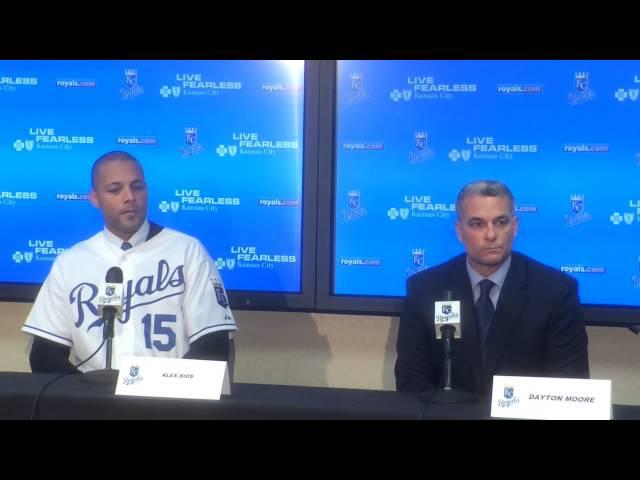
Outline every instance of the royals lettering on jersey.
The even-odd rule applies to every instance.
[[[158,262],[156,275],[143,276],[135,281],[129,279],[126,283],[123,305],[123,314],[120,323],[128,323],[130,316],[131,310],[140,306],[147,306],[161,301],[171,296],[183,294],[185,290],[184,265],[178,265],[172,270],[167,261],[163,259]],[[89,313],[96,317],[98,316],[98,309],[95,302],[99,289],[97,285],[87,282],[83,282],[72,288],[69,297],[69,301],[73,306],[77,314],[75,325],[78,329],[84,324],[85,316]],[[94,327],[102,326],[103,322],[100,317],[87,327],[87,331]],[[157,293],[166,293],[161,296],[153,296]],[[131,304],[135,298],[136,303]]]

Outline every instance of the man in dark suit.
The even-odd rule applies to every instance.
[[[518,219],[514,214],[514,198],[507,186],[497,181],[479,181],[467,185],[460,191],[456,203],[457,220],[455,227],[458,238],[464,245],[466,253],[410,277],[407,282],[407,292],[401,317],[397,343],[397,361],[395,367],[396,386],[398,391],[422,391],[441,385],[444,366],[442,341],[436,339],[434,321],[434,302],[440,300],[445,291],[452,291],[461,302],[461,338],[453,341],[452,387],[480,394],[490,392],[493,375],[537,376],[589,378],[586,330],[579,303],[577,281],[571,277],[512,250],[512,243],[518,231]]]

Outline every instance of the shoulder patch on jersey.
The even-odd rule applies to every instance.
[[[217,279],[210,278],[211,283],[212,283],[218,304],[222,306],[223,308],[227,308],[229,304],[224,289],[220,280],[216,278]]]

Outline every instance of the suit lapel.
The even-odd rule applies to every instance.
[[[497,364],[504,352],[508,340],[512,337],[512,333],[522,318],[522,313],[527,303],[527,297],[524,292],[527,282],[527,274],[525,260],[516,253],[512,253],[511,264],[500,293],[495,313],[487,337],[487,367],[486,371],[487,381],[491,377]]]

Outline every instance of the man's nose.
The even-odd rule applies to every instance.
[[[136,198],[135,192],[130,188],[126,188],[124,189],[125,195],[124,201],[130,203],[131,203],[135,202]]]

